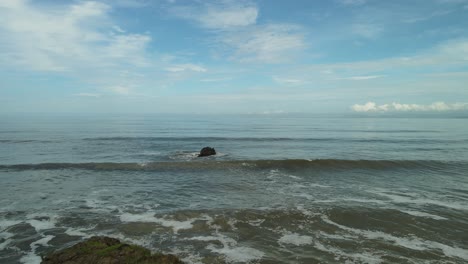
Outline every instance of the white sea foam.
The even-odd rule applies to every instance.
[[[40,264],[42,260],[40,256],[37,255],[33,252],[28,252],[28,254],[20,258],[20,263],[29,264]]]
[[[306,245],[312,244],[313,240],[313,238],[309,236],[305,236],[294,233],[290,233],[292,234],[287,234],[282,236],[278,241],[281,244],[292,244],[297,246]]]
[[[183,160],[187,161],[192,160],[198,157],[199,152],[179,152],[173,155],[169,156],[170,159],[175,160]]]
[[[28,220],[23,221],[15,220],[4,220],[0,221],[0,238],[6,239],[0,245],[0,250],[4,249],[8,246],[11,241],[12,240],[8,239],[14,235],[4,230],[8,228],[9,227],[22,223],[27,223],[31,225],[36,231],[37,232],[44,230],[50,229],[55,227],[56,222],[55,217],[50,217],[50,220],[41,220],[31,219],[31,218],[40,216],[44,216],[43,215],[33,214],[27,216]]]
[[[441,249],[446,256],[455,257],[468,261],[468,250],[456,247],[452,247],[447,245],[436,242],[431,242],[433,241],[429,242],[428,242],[431,247]]]
[[[319,184],[313,183],[309,184],[310,187],[327,188],[331,188],[331,186]]]
[[[33,226],[37,232],[54,228],[56,226],[56,222],[55,219],[51,218],[50,220],[39,220],[33,219],[25,221],[32,226]]]
[[[239,262],[244,263],[248,263],[260,259],[264,256],[263,252],[253,248],[242,246],[238,246],[236,240],[227,236],[217,233],[216,236],[199,236],[190,238],[190,240],[195,240],[208,242],[211,241],[219,241],[223,246],[222,248],[218,248],[218,247],[212,244],[208,245],[206,248],[211,251],[222,255],[225,257],[225,261],[229,263],[237,263]]]
[[[0,221],[0,238],[6,239],[0,245],[0,250],[5,249],[12,241],[10,238],[15,234],[13,234],[3,230],[8,229],[6,228],[22,223],[27,223],[31,225],[37,232],[44,230],[50,229],[55,227],[55,217],[51,217],[50,220],[43,220],[29,219],[35,217],[42,216],[44,215],[32,214],[27,216],[28,220],[24,221],[14,220],[6,220]],[[36,242],[38,243],[42,243],[43,239]]]
[[[0,251],[5,249],[9,245],[12,240],[10,238],[15,235],[13,234],[5,231],[1,231],[3,232],[0,232],[0,238],[2,239],[6,239],[1,243],[0,244]]]
[[[65,234],[69,235],[70,236],[77,236],[85,238],[91,237],[92,235],[84,232],[89,231],[95,229],[96,225],[93,226],[85,228],[74,228],[70,227],[65,230]]]
[[[11,243],[9,242],[13,242],[9,239],[7,239],[1,243],[0,244],[0,251],[1,251],[7,248],[7,246]]]
[[[232,228],[230,229],[235,230],[237,229],[236,225],[237,221],[234,219],[229,219],[227,222],[227,224]]]
[[[20,262],[26,264],[40,264],[42,261],[41,257],[36,254],[36,250],[40,245],[45,246],[47,246],[48,242],[55,237],[52,235],[48,235],[34,242],[30,245],[31,247],[31,251],[26,254],[25,256],[21,257]]]
[[[324,200],[313,200],[314,203],[333,203],[337,202],[337,200],[331,199],[326,199]]]
[[[0,223],[0,231],[2,231],[6,229],[11,226],[21,223],[23,221],[15,220],[1,220]]]
[[[309,210],[304,208],[304,205],[300,204],[301,205],[297,205],[296,208],[298,210],[303,214],[307,216],[311,216],[320,215],[319,213],[315,213]]]
[[[107,202],[96,198],[91,198],[86,200],[86,205],[96,211],[106,211],[106,212],[120,209],[118,206],[112,205],[107,204]]]
[[[209,221],[208,217],[201,216],[203,217],[189,219],[185,221],[180,221],[162,218],[155,217],[155,212],[146,212],[148,213],[136,214],[125,213],[120,216],[120,220],[123,222],[143,222],[156,223],[161,225],[165,227],[169,227],[173,229],[174,233],[177,233],[179,230],[190,229],[193,227],[193,223],[197,220],[204,220]]]
[[[256,260],[263,258],[264,254],[263,252],[253,248],[247,247],[229,247],[217,248],[212,245],[210,245],[206,248],[213,252],[224,255],[225,257],[226,262],[231,263],[249,263]]]
[[[184,263],[191,264],[203,264],[203,258],[199,255],[201,254],[193,252],[193,250],[189,250],[185,248],[183,249],[177,248],[173,248],[170,253],[174,255],[179,256]]]
[[[332,221],[326,216],[322,216],[322,219],[327,223],[338,227],[343,230],[360,235],[369,239],[382,239],[393,242],[399,245],[407,248],[421,251],[426,249],[421,241],[416,239],[412,239],[396,237],[386,233],[378,231],[363,230],[351,228],[346,226],[341,225]]]
[[[220,238],[216,236],[198,236],[194,237],[188,239],[190,240],[205,241],[205,242],[208,241],[216,241],[220,240]]]
[[[253,226],[257,226],[257,227],[261,225],[265,220],[266,219],[259,219],[255,220],[252,220],[248,221],[249,224]]]
[[[99,206],[100,202],[99,200],[95,199],[87,199],[86,202],[86,206],[93,208],[97,208]]]
[[[192,223],[198,219],[192,219],[184,221],[166,220],[167,219],[156,218],[156,223],[158,223],[166,227],[171,227],[174,231],[176,233],[180,230],[186,229],[190,229],[194,226],[193,225]]]
[[[347,199],[343,199],[343,201],[350,202],[365,203],[370,204],[368,203],[381,204],[388,204],[388,202],[381,200],[372,199],[368,199],[350,198],[345,198]]]
[[[364,230],[356,229],[341,225],[332,221],[325,216],[322,216],[322,219],[326,222],[349,232],[365,237],[369,239],[381,239],[392,242],[397,245],[414,250],[421,251],[433,249],[440,249],[446,256],[453,257],[457,257],[468,261],[468,250],[456,247],[449,246],[438,242],[425,240],[413,236],[411,237],[397,237],[383,232],[377,231]]]
[[[279,170],[270,170],[270,171],[267,176],[268,179],[272,179],[278,176],[279,172]]]
[[[124,213],[121,215],[120,216],[120,220],[123,222],[156,222],[155,212],[151,212],[150,210],[150,212],[138,214]]]
[[[150,233],[149,235],[137,238],[133,237],[129,237],[121,233],[111,233],[113,234],[105,233],[96,233],[92,235],[105,236],[106,236],[114,238],[126,243],[137,245],[147,248],[151,250],[153,246],[153,238],[152,240]],[[160,252],[159,250],[156,252]]]
[[[355,261],[357,261],[357,263],[361,263],[376,264],[383,263],[383,261],[380,257],[367,252],[359,253],[347,253],[337,248],[328,245],[326,246],[317,241],[314,243],[314,247],[321,251],[328,252],[336,256],[335,260],[341,260],[342,262],[347,264],[356,263]]]
[[[300,180],[303,178],[298,176],[287,174],[287,176],[293,179]]]
[[[314,200],[314,196],[307,193],[297,193],[295,194],[291,194],[292,196],[297,197],[302,197],[307,199],[308,200]]]
[[[395,203],[415,204],[422,205],[435,205],[448,208],[459,210],[468,210],[468,204],[459,202],[451,201],[447,201],[437,200],[422,198],[403,196],[405,195],[392,194],[385,191],[379,190],[369,190],[368,192],[382,196],[386,197]]]
[[[411,215],[421,217],[431,218],[437,220],[447,220],[447,218],[436,215],[431,214],[423,212],[416,211],[402,210],[400,211],[402,212]]]
[[[352,234],[329,234],[322,231],[319,231],[320,236],[323,237],[330,239],[343,240],[352,240],[357,238],[357,236]]]
[[[145,151],[140,154],[144,155],[153,156],[158,156],[162,154],[161,152],[157,151]]]

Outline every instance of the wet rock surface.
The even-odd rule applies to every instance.
[[[216,155],[216,152],[214,148],[210,147],[206,147],[202,148],[198,156],[199,157],[204,157],[209,156]]]
[[[90,263],[101,264],[139,263],[148,264],[179,264],[183,263],[178,257],[168,254],[152,254],[148,249],[138,246],[122,243],[117,239],[106,237],[93,237],[69,248],[52,253],[42,258],[42,263],[45,264],[86,264]]]

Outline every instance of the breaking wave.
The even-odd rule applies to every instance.
[[[309,169],[316,170],[350,170],[354,169],[371,170],[415,169],[428,170],[437,170],[461,167],[468,167],[468,162],[432,161],[434,160],[352,160],[330,159],[317,159],[313,160],[299,159],[286,159],[284,160],[230,160],[218,161],[220,160],[186,161],[154,162],[142,163],[117,163],[113,162],[81,163],[50,163],[26,164],[0,165],[0,170],[54,170],[71,169],[94,170],[127,170],[131,171],[150,170],[199,170],[222,169],[234,168],[257,169],[275,169],[298,170],[305,170]]]

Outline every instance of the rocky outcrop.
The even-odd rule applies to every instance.
[[[216,155],[216,152],[214,148],[209,147],[206,147],[202,148],[199,155],[198,156],[198,157],[202,157]]]
[[[42,264],[90,264],[88,263],[103,264],[137,263],[148,264],[183,264],[183,262],[177,257],[173,255],[156,254],[152,254],[149,250],[139,246],[125,244],[116,239],[107,237],[93,237],[69,248],[56,252],[50,254],[42,258]]]

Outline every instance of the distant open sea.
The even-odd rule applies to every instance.
[[[17,115],[0,117],[0,263],[41,263],[40,254],[69,246],[91,236],[105,235],[147,247],[153,250],[176,254],[188,263],[468,263],[468,118],[446,118],[332,117],[297,115],[127,115],[121,116],[101,115],[37,116]],[[219,155],[197,159],[197,152],[205,146],[214,147]]]

